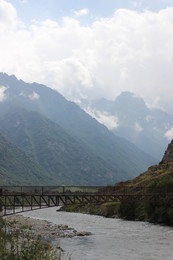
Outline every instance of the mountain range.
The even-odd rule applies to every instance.
[[[116,99],[112,101],[104,99],[92,100],[83,99],[80,104],[81,108],[91,115],[92,117],[96,119],[101,123],[108,127],[111,132],[118,136],[125,138],[136,145],[141,149],[155,158],[158,162],[160,161],[169,141],[172,139],[169,135],[173,128],[173,115],[159,109],[149,108],[146,103],[142,98],[136,97],[133,93],[127,92],[122,92]]]
[[[7,113],[1,121],[0,131],[14,144],[34,159],[49,175],[50,179],[49,183],[53,184],[52,179],[54,183],[71,185],[69,184],[81,183],[84,185],[91,183],[96,185],[98,182],[103,184],[105,180],[110,181],[113,176],[113,172],[110,168],[109,164],[103,163],[103,161],[88,149],[76,138],[70,135],[61,127],[57,124],[51,121],[37,112],[29,111],[20,108],[16,108]],[[45,182],[41,183],[45,185]]]
[[[42,179],[41,183],[49,185],[53,183],[57,185],[61,184],[92,185],[104,185],[131,178],[136,176],[141,172],[147,169],[147,167],[156,162],[155,158],[140,149],[124,138],[116,136],[105,127],[74,103],[67,100],[56,91],[51,89],[46,86],[36,83],[29,84],[17,79],[14,75],[10,76],[4,73],[0,73],[0,132],[7,141],[32,159],[42,172]],[[14,171],[17,178],[10,181],[14,183],[29,183],[26,178],[21,179],[20,174],[16,173],[17,167]],[[23,176],[27,175],[27,169],[23,174]],[[34,174],[37,175],[37,169],[35,168]],[[10,157],[7,165],[10,164]],[[8,170],[8,166],[6,170],[10,176]],[[11,150],[10,146],[7,147]]]

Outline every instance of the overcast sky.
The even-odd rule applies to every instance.
[[[0,71],[15,75],[19,78],[29,82],[39,82],[56,89],[67,98],[71,100],[77,100],[81,97],[86,97],[92,99],[103,97],[113,99],[123,91],[131,91],[136,95],[144,98],[151,107],[159,107],[173,114],[173,0],[143,0],[139,1],[127,0],[33,0],[0,0]]]

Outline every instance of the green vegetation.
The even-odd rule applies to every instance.
[[[78,203],[71,205],[66,206],[62,209],[68,212],[77,212],[89,214],[94,215],[98,215],[108,217],[113,217],[117,216],[120,205],[120,203],[118,202],[107,202],[109,203],[95,204],[94,203],[88,204],[82,204]]]
[[[43,242],[43,241],[40,236],[35,237],[34,238],[31,232],[30,233],[31,227],[27,226],[23,226],[19,229],[16,228],[15,223],[9,223],[5,220],[0,217],[0,259],[3,260],[60,260],[64,259],[68,260],[72,259],[66,255],[62,255],[61,251],[59,247],[52,246],[50,242]]]
[[[14,145],[5,138],[0,134],[0,169],[1,185],[33,185],[33,183],[36,185],[45,184],[48,182],[46,181],[51,181],[46,172],[31,156],[27,154],[16,146]]]
[[[75,203],[77,204],[68,205],[63,207],[63,211],[64,210],[67,212],[73,212],[84,213],[94,215],[98,215],[98,213],[100,205],[94,204],[85,204]]]
[[[91,214],[101,215],[107,217],[119,217],[128,220],[135,220],[148,221],[154,223],[169,225],[173,226],[173,196],[170,200],[170,194],[173,194],[173,166],[165,164],[161,164],[150,167],[147,172],[144,173],[132,180],[126,182],[122,182],[118,183],[114,186],[108,186],[102,189],[109,193],[113,192],[122,193],[125,188],[128,194],[128,192],[140,195],[147,193],[151,195],[140,200],[139,197],[129,197],[125,199],[120,202],[113,202],[98,204],[87,204],[85,205],[77,204],[65,207],[65,211],[77,212],[81,212]],[[162,196],[158,195],[165,194]]]
[[[146,220],[155,223],[164,224],[173,226],[173,200],[169,198],[173,192],[173,166],[166,164],[159,164],[161,165],[156,165],[149,168],[148,171],[142,174],[133,180],[131,181],[125,182],[120,185],[116,187],[123,185],[123,187],[128,187],[128,185],[132,185],[132,189],[131,192],[139,190],[139,194],[145,192],[149,194],[155,196],[151,200],[151,196],[141,200],[137,199],[139,198],[131,199],[129,198],[121,202],[118,215],[124,219],[133,220],[137,219],[138,220]],[[158,196],[164,193],[164,196]]]
[[[152,201],[147,200],[140,202],[135,201],[137,200],[127,200],[121,203],[118,216],[123,218],[127,220],[140,220],[144,221],[146,220],[153,223],[164,224],[173,226],[173,203],[169,204],[165,201],[166,202]]]
[[[60,254],[58,259],[57,253],[58,254],[57,250],[52,248],[51,245],[44,244],[40,239],[39,236],[36,240],[32,240],[27,234],[27,237],[19,235],[15,232],[16,233],[11,233],[10,235],[5,233],[3,229],[1,227],[0,234],[0,259],[5,260],[54,260],[61,259],[61,258]],[[6,224],[1,224],[7,228]]]
[[[57,124],[52,122],[43,116],[36,112],[29,112],[23,109],[14,109],[13,111],[9,112],[1,122],[1,126],[0,128],[3,133],[11,142],[15,144],[16,149],[20,149],[21,156],[17,152],[16,157],[13,153],[12,146],[7,146],[8,153],[6,158],[11,158],[13,155],[11,169],[9,169],[10,160],[5,162],[3,176],[12,175],[12,170],[14,170],[14,174],[16,178],[16,182],[19,181],[23,184],[29,184],[36,183],[52,185],[59,184],[57,185],[64,184],[69,185],[73,184],[92,185],[100,185],[111,180],[113,172],[107,163],[105,162],[97,156],[79,140],[66,133],[66,131]],[[29,159],[36,162],[32,171],[31,166],[28,171],[31,175],[20,176],[19,166],[26,165],[22,168],[25,175],[28,165],[27,161],[21,158],[24,154],[28,156]],[[4,164],[0,162],[0,167]],[[40,174],[41,168],[42,170],[42,174]],[[4,149],[3,147],[2,158]]]
[[[10,234],[10,235],[5,234],[3,230],[0,230],[0,259],[5,260],[7,259],[10,260],[54,260],[61,259],[60,253],[58,258],[57,253],[58,255],[57,249],[53,249],[50,245],[45,244],[41,241],[39,237],[35,240],[30,240],[30,236],[24,237],[18,237],[17,233],[16,235],[15,233],[15,238],[11,236],[14,236],[14,234]]]

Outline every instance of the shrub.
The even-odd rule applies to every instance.
[[[134,220],[136,217],[136,209],[137,205],[136,201],[131,199],[127,199],[127,200],[122,201],[119,208],[119,216],[127,220]]]
[[[8,226],[8,225],[1,217],[0,220],[0,259],[3,260],[58,260],[62,259],[62,256],[61,251],[59,247],[54,247],[49,243],[44,243],[39,236],[35,239],[33,239],[33,237],[30,233],[29,231],[17,230],[16,230],[14,225],[14,227]]]

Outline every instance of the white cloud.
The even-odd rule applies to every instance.
[[[139,122],[135,122],[134,126],[135,130],[135,131],[139,133],[143,131],[143,127],[141,126]]]
[[[145,11],[143,12],[137,12],[124,9],[120,9],[116,10],[113,16],[108,18],[96,18],[94,22],[90,25],[86,26],[81,25],[78,18],[66,17],[59,23],[49,20],[44,21],[40,23],[35,21],[28,27],[23,26],[17,16],[14,7],[6,1],[0,0],[0,61],[0,71],[6,72],[10,74],[15,74],[17,77],[29,82],[36,81],[47,85],[59,91],[69,99],[77,99],[78,95],[89,97],[90,99],[103,97],[113,99],[123,91],[130,91],[144,98],[151,107],[160,107],[168,110],[173,111],[172,101],[173,97],[172,87],[173,83],[172,77],[173,57],[173,8],[164,9],[158,12]],[[86,9],[83,13],[87,13]]]
[[[4,86],[0,86],[0,102],[4,102],[6,99],[7,98],[5,92],[7,89],[8,88]]]
[[[20,92],[20,94],[18,95],[28,98],[33,101],[36,100],[38,100],[40,97],[41,96],[37,93],[33,91],[33,92],[29,94],[23,93],[25,92]]]
[[[164,123],[163,126],[165,130],[170,129],[171,125],[170,123]]]
[[[167,131],[164,135],[169,141],[173,139],[173,127]]]
[[[118,120],[118,116],[114,116],[110,114],[109,114],[106,112],[102,112],[95,109],[93,111],[90,107],[86,107],[88,108],[85,108],[85,110],[88,114],[94,118],[99,122],[104,125],[110,130],[112,130],[118,128],[119,125]]]
[[[100,114],[98,120],[99,122],[103,124],[110,130],[112,130],[118,128],[119,124],[118,123],[118,117],[111,115],[110,115],[106,113],[102,114]]]
[[[152,121],[152,119],[153,119],[151,115],[147,115],[145,118],[148,123]]]
[[[41,97],[40,96],[38,93],[35,92],[33,92],[28,96],[30,100],[35,101],[33,100],[37,100]]]
[[[76,16],[78,17],[86,15],[90,12],[89,11],[87,8],[85,8],[75,11],[73,11]]]
[[[20,96],[26,97],[24,96],[26,96],[24,92],[20,92],[19,95]]]
[[[20,23],[18,19],[17,18],[16,10],[15,9],[11,4],[4,0],[0,0],[0,33],[2,33],[8,30],[12,29],[16,27],[18,23]]]

